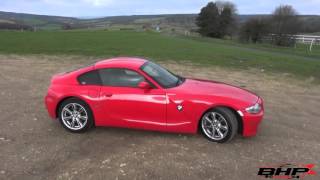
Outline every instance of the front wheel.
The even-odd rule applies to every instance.
[[[60,107],[59,108],[59,119],[63,127],[68,130],[75,133],[79,132],[83,132],[89,129],[93,126],[93,116],[91,110],[87,104],[80,100],[75,98],[70,98],[61,103]]]
[[[204,136],[211,141],[221,143],[227,142],[231,140],[232,140],[236,133],[238,128],[238,124],[237,119],[235,115],[231,110],[227,108],[220,107],[209,111],[203,115],[201,119],[201,123],[200,124],[201,130]]]

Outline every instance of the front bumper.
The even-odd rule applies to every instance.
[[[242,119],[242,134],[244,137],[248,137],[255,136],[257,133],[260,125],[264,116],[264,110],[263,101],[260,97],[258,101],[258,102],[262,107],[261,111],[257,114],[251,114],[247,112],[245,111],[247,110],[242,110],[238,111]]]
[[[253,114],[244,113],[244,116],[242,118],[243,124],[243,128],[242,135],[245,137],[249,137],[254,136],[256,135],[259,128],[259,126],[263,118],[263,116],[264,112],[262,110],[259,114],[251,115]]]

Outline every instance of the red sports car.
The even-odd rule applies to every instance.
[[[206,138],[212,141],[221,143],[229,141],[238,133],[246,137],[256,135],[258,127],[263,117],[264,111],[262,98],[246,90],[222,83],[213,81],[194,79],[188,79],[174,74],[162,67],[152,62],[143,59],[122,57],[101,61],[90,66],[73,71],[53,76],[48,92],[45,98],[45,103],[50,116],[54,119],[59,119],[63,127],[72,132],[83,132],[94,126],[103,126],[133,128],[167,132],[186,133],[197,133],[199,129]]]

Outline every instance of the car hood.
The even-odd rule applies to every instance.
[[[246,103],[246,104],[251,105],[257,102],[259,98],[257,95],[247,90],[220,82],[204,80],[196,79],[186,79],[184,83],[177,87],[175,88],[179,91],[184,93],[197,95],[210,96],[225,98],[237,100],[239,100]]]

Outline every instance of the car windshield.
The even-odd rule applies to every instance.
[[[146,62],[141,68],[141,70],[145,72],[148,75],[160,85],[164,88],[170,88],[178,86],[184,82],[184,78],[183,78],[179,76],[175,75],[162,67],[154,63],[150,62]]]

